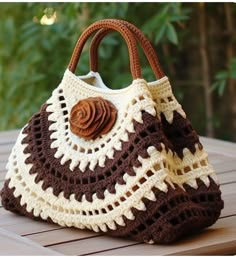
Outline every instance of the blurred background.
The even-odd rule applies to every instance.
[[[8,130],[22,127],[34,112],[38,111],[40,107],[49,97],[53,89],[57,87],[69,62],[74,46],[81,32],[94,21],[106,18],[118,18],[127,20],[139,27],[153,43],[165,73],[169,77],[177,99],[182,105],[193,125],[199,134],[232,141],[236,141],[236,29],[236,5],[232,3],[116,3],[0,3],[0,130]],[[123,40],[116,32],[107,36],[99,48],[100,72],[106,84],[113,88],[120,87],[130,84],[131,79],[127,54],[127,48]],[[85,75],[89,70],[89,43],[85,48],[77,69],[77,75]],[[141,50],[140,54],[143,70],[143,75],[146,80],[155,80],[152,72]]]

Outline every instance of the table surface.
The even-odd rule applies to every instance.
[[[236,254],[236,144],[208,138],[201,138],[202,143],[209,154],[209,158],[217,173],[221,185],[222,195],[225,205],[220,218],[213,226],[192,237],[189,237],[170,245],[149,245],[129,240],[113,238],[86,230],[81,230],[73,228],[65,228],[43,222],[37,222],[25,217],[19,216],[6,211],[0,206],[0,255],[137,255],[168,255],[172,254],[179,255],[213,255]],[[0,132],[0,188],[2,188],[6,172],[5,166],[10,152],[19,131]]]

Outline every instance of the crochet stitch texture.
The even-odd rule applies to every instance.
[[[170,173],[169,175],[177,183],[180,181],[184,190],[188,191],[192,196],[194,200],[198,199],[199,202],[208,209],[221,209],[223,205],[220,195],[220,191],[218,189],[218,197],[212,197],[216,199],[209,204],[208,197],[212,199],[211,193],[207,196],[203,193],[200,198],[199,196],[201,189],[198,190],[199,182],[198,184],[196,179],[191,181],[192,185],[196,190],[190,190],[188,183],[190,183],[191,176],[189,176],[189,172],[196,171],[193,175],[197,178],[199,170],[203,170],[202,173],[206,172],[207,175],[208,169],[212,169],[209,164],[208,160],[206,160],[206,154],[203,149],[196,132],[192,127],[182,108],[175,98],[172,92],[171,87],[160,66],[158,58],[154,49],[149,41],[139,29],[129,22],[121,20],[116,20],[121,24],[126,26],[134,36],[137,42],[139,42],[148,60],[155,75],[158,79],[157,81],[149,84],[149,88],[156,103],[156,108],[158,112],[159,119],[161,120],[165,135],[168,140],[173,147],[174,154],[179,156],[181,158],[177,162],[180,166],[184,155],[188,155],[188,149],[194,154],[196,149],[200,148],[199,154],[196,154],[189,157],[188,166],[184,167],[184,172],[179,169],[175,169],[175,165],[169,169]],[[94,37],[90,49],[90,67],[92,71],[99,78],[98,69],[98,47],[103,38],[114,30],[112,29],[103,28],[98,31]],[[207,191],[211,192],[211,187],[215,187],[205,175],[205,183],[208,189]],[[106,88],[101,79],[100,78],[100,84],[97,85]],[[161,83],[166,79],[166,83]],[[200,157],[202,159],[199,166]],[[216,192],[214,193],[217,194],[217,190],[212,189]],[[174,164],[176,161],[176,157],[174,160]]]
[[[155,82],[149,83],[142,79],[135,40],[125,23],[110,19],[96,22],[85,31],[77,43],[70,63],[59,86],[54,90],[50,98],[42,106],[40,111],[33,116],[21,131],[9,157],[5,184],[1,192],[2,205],[8,210],[38,220],[43,220],[65,226],[91,230],[115,236],[131,238],[141,242],[151,243],[170,243],[184,236],[198,231],[213,224],[219,218],[223,203],[216,176],[196,132],[192,127],[182,108],[173,95],[168,78],[163,76]],[[129,87],[119,90],[108,90],[102,83],[98,73],[94,73],[98,83],[93,85],[87,83],[88,76],[78,77],[73,75],[84,44],[91,33],[104,28],[117,30],[122,34],[128,44],[133,82]],[[153,53],[151,46],[143,39],[149,50]],[[83,115],[88,112],[91,121]],[[163,74],[160,68],[157,73]],[[159,64],[154,59],[153,64]]]
[[[132,85],[124,90],[112,92],[104,92],[100,89],[93,89],[80,80],[67,70],[61,83],[39,113],[35,114],[20,134],[9,160],[5,186],[2,192],[2,201],[5,208],[28,216],[50,221],[65,226],[72,226],[106,232],[116,236],[127,236],[137,240],[151,243],[156,242],[170,242],[183,235],[212,224],[218,217],[220,210],[208,211],[191,198],[186,192],[182,190],[183,182],[172,176],[170,170],[175,167],[185,174],[185,167],[189,167],[188,162],[194,154],[199,156],[199,167],[189,173],[189,179],[187,183],[191,188],[196,188],[196,183],[202,186],[207,191],[210,181],[218,195],[218,187],[215,183],[215,174],[211,166],[204,170],[205,164],[200,162],[207,160],[207,156],[201,153],[201,149],[197,148],[193,154],[190,150],[185,150],[185,156],[182,160],[173,154],[173,148],[164,135],[161,122],[157,122],[155,103],[152,99],[147,84],[144,80],[135,80]],[[102,95],[115,105],[118,111],[117,121],[111,131],[93,141],[87,141],[76,136],[69,130],[68,115],[72,107],[80,100],[92,95],[96,97]],[[215,192],[211,191],[212,196],[215,201]],[[123,99],[120,103],[121,94]]]

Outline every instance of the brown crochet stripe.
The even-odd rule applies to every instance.
[[[170,186],[167,193],[165,193],[155,188],[152,190],[155,194],[157,201],[151,201],[145,198],[143,200],[146,207],[146,211],[142,211],[132,208],[132,211],[135,217],[135,220],[130,220],[123,216],[125,226],[121,226],[116,223],[117,229],[115,230],[108,229],[108,233],[113,236],[126,237],[142,242],[169,243],[175,241],[185,235],[196,233],[201,229],[212,225],[218,218],[220,214],[220,209],[217,208],[209,210],[203,207],[203,206],[192,201],[190,195],[177,187],[174,191]],[[2,201],[4,208],[18,214],[24,215],[36,220],[41,220],[40,216],[36,218],[33,214],[33,211],[29,213],[26,209],[26,205],[21,206],[20,202],[21,196],[16,198],[13,196],[14,188],[10,190],[9,185],[10,180],[7,180],[1,193]],[[203,188],[200,193],[204,195],[208,191],[215,187],[212,180],[209,189]],[[49,217],[46,221],[53,222]]]
[[[174,191],[170,186],[168,192],[164,193],[155,188],[153,191],[158,201],[154,202],[144,198],[143,201],[148,211],[143,212],[133,208],[132,211],[136,219],[133,221],[128,220],[125,216],[123,217],[126,225],[125,227],[119,226],[117,230],[113,231],[109,230],[111,235],[120,236],[127,236],[139,241],[149,242],[151,240],[157,243],[170,243],[183,236],[195,233],[204,228],[214,224],[219,217],[221,211],[217,207],[214,209],[206,209],[201,204],[197,204],[192,201],[190,195],[186,192],[184,192],[177,186]],[[202,190],[201,194],[205,194],[204,190]]]
[[[198,188],[197,190],[193,188],[186,184],[183,185],[186,191],[190,196],[192,201],[198,204],[201,204],[206,210],[210,212],[213,211],[214,213],[218,213],[218,218],[220,215],[220,213],[224,206],[224,203],[221,197],[221,192],[219,186],[214,181],[211,177],[208,177],[210,181],[210,186],[208,187],[199,179],[197,179]]]
[[[29,213],[26,208],[26,204],[22,205],[21,204],[21,196],[17,197],[14,196],[14,194],[15,188],[9,188],[10,179],[7,179],[4,184],[4,186],[0,193],[2,204],[5,209],[17,214],[25,216],[38,221],[42,221],[42,219],[39,215],[39,217],[34,216],[33,214],[33,210]],[[52,222],[52,221],[49,217],[47,220],[47,222]]]
[[[161,121],[164,133],[170,144],[172,145],[171,150],[177,154],[181,158],[183,158],[183,149],[188,148],[193,155],[196,151],[195,145],[198,145],[199,149],[203,149],[203,147],[199,140],[199,137],[197,133],[193,128],[189,120],[185,118],[175,110],[173,113],[173,121],[174,122],[170,123],[166,120],[165,115],[161,112]],[[219,212],[220,216],[220,210],[223,209],[223,202],[221,198],[221,192],[218,185],[209,177],[209,179],[211,182],[208,189],[205,184],[199,179],[197,179],[198,188],[197,190],[193,188],[186,184],[183,185],[186,191],[186,192],[190,194],[193,201],[200,204],[208,211]]]
[[[197,144],[201,150],[203,148],[199,140],[199,136],[193,128],[190,122],[187,118],[182,117],[182,115],[176,111],[174,111],[173,114],[173,121],[174,122],[170,123],[166,120],[165,116],[162,112],[161,115],[161,121],[164,133],[169,142],[173,145],[172,146],[171,148],[173,152],[176,152],[179,157],[183,159],[183,150],[184,148],[188,148],[193,155],[196,151],[195,145]]]
[[[27,135],[21,143],[29,145],[25,148],[24,153],[32,154],[25,162],[33,164],[29,174],[36,174],[35,183],[43,180],[43,190],[49,187],[53,187],[53,193],[57,196],[62,190],[67,200],[73,192],[79,202],[84,194],[88,201],[92,201],[92,196],[95,192],[99,199],[104,199],[104,192],[107,188],[110,193],[115,193],[115,183],[124,184],[123,176],[126,172],[129,176],[134,176],[133,166],[138,167],[141,165],[137,157],[140,156],[144,158],[148,158],[147,147],[154,146],[160,151],[162,150],[161,143],[162,141],[168,149],[168,141],[166,140],[161,128],[161,124],[157,122],[156,118],[143,111],[143,124],[134,121],[135,133],[129,133],[129,142],[122,142],[122,151],[115,151],[114,159],[107,158],[105,162],[105,168],[97,165],[93,172],[88,168],[83,172],[77,167],[72,173],[69,169],[69,161],[62,165],[60,164],[61,158],[57,159],[54,156],[56,149],[51,149],[50,146],[53,140],[49,139],[52,132],[48,130],[51,124],[48,120],[49,113],[46,112],[47,105],[43,105],[41,112],[34,115],[30,121],[28,126],[24,129],[23,133]]]

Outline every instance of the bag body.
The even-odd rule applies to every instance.
[[[173,152],[173,158],[169,164],[168,175],[173,183],[176,184],[191,195],[192,201],[201,204],[208,211],[208,215],[212,217],[212,225],[217,220],[223,207],[223,202],[221,198],[221,194],[217,177],[213,168],[208,159],[208,155],[205,151],[200,141],[197,133],[192,126],[185,113],[182,107],[176,99],[173,93],[168,77],[166,77],[160,65],[160,63],[154,49],[151,44],[141,31],[131,23],[122,20],[119,22],[128,27],[136,39],[140,44],[148,60],[157,79],[156,81],[148,83],[148,87],[156,106],[158,119],[161,123],[164,134],[169,143],[170,147]],[[90,69],[94,72],[98,73],[98,47],[104,37],[114,31],[111,29],[102,29],[94,36],[90,50]],[[99,85],[106,89],[106,86],[102,83]]]
[[[135,37],[126,25],[116,20],[109,19],[96,22],[87,28],[78,41],[69,66],[61,82],[38,113],[34,114],[20,133],[8,161],[6,181],[1,192],[2,204],[8,210],[36,219],[49,221],[63,226],[92,229],[97,232],[103,232],[115,236],[129,237],[141,242],[154,243],[169,243],[185,235],[193,233],[214,223],[219,216],[222,204],[214,170],[208,162],[207,155],[203,150],[196,133],[192,130],[188,137],[184,136],[179,137],[174,131],[185,131],[185,127],[191,127],[182,108],[174,97],[167,76],[153,83],[148,83],[141,78]],[[110,90],[104,87],[101,79],[95,71],[86,76],[77,77],[74,72],[84,44],[93,32],[103,28],[117,30],[123,35],[129,48],[131,72],[133,79],[131,86],[118,90]]]

